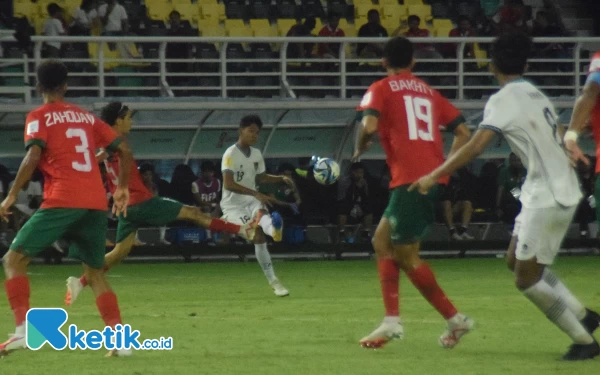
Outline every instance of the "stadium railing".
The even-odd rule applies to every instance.
[[[37,36],[32,38],[34,45],[33,62],[27,56],[2,59],[4,64],[23,68],[0,72],[0,78],[18,78],[33,90],[34,69],[26,69],[26,65],[36,66],[42,59],[42,47],[45,42],[59,42],[73,46],[84,44],[78,49],[90,52],[90,58],[83,58],[87,54],[69,53],[61,59],[73,67],[71,90],[80,92],[84,96],[104,97],[125,94],[136,96],[209,96],[225,98],[234,97],[284,97],[293,98],[305,96],[348,98],[361,96],[371,83],[383,75],[379,60],[356,57],[357,44],[383,44],[386,38],[289,38],[161,37],[49,37]],[[414,40],[418,47],[431,46],[456,58],[444,58],[434,53],[427,53],[428,58],[417,59],[416,73],[450,98],[461,100],[482,98],[491,94],[497,88],[487,67],[489,61],[486,50],[493,38],[419,38]],[[588,60],[581,56],[587,45],[600,42],[600,38],[537,38],[533,41],[540,49],[550,45],[553,58],[531,58],[529,77],[552,96],[574,96],[580,91]],[[339,56],[332,58],[288,58],[288,51],[302,43],[315,45],[330,44],[339,49]],[[175,44],[180,48],[188,44],[192,57],[185,59],[167,59],[167,46]],[[1,42],[13,42],[13,37],[2,37]],[[180,64],[177,71],[173,71],[173,64]],[[471,52],[467,58],[465,51]]]

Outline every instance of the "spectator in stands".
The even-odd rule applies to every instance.
[[[221,198],[222,190],[222,185],[220,180],[214,176],[216,169],[214,163],[205,160],[201,165],[201,177],[192,183],[191,189],[196,203],[200,208],[202,212],[216,218],[221,217],[221,211],[219,203]],[[216,239],[213,235],[210,230],[206,229],[209,246],[216,246]]]
[[[472,27],[471,20],[466,16],[460,16],[458,20],[457,27],[451,30],[448,37],[474,37],[475,35]],[[452,44],[444,44],[447,48],[445,52],[446,57],[452,58],[456,58],[457,51],[458,45]],[[474,58],[474,47],[472,43],[470,43],[465,46],[464,53],[464,58]]]
[[[181,164],[176,166],[172,176],[171,183],[170,183],[172,198],[186,205],[192,205],[193,207],[195,201],[193,195],[191,188],[190,188],[192,184],[197,178],[190,167],[184,164]]]
[[[100,27],[100,22],[98,15],[96,0],[83,0],[78,8],[74,9],[72,15],[72,22],[70,26],[70,35],[84,35],[82,36],[90,35],[92,30]]]
[[[557,25],[553,24],[550,24],[547,12],[542,10],[537,12],[531,34],[534,37],[561,37],[566,36],[563,29]],[[569,57],[567,52],[562,44],[558,43],[537,43],[535,46],[537,56],[544,58],[565,58]]]
[[[108,0],[107,4],[100,6],[98,13],[103,26],[103,35],[123,35],[128,32],[128,16],[124,7],[117,2],[117,0]]]
[[[42,186],[39,181],[38,182],[34,176],[31,181],[27,182],[19,193],[16,200],[13,211],[13,229],[16,234],[19,231],[24,222],[28,220],[39,208],[42,202]],[[9,190],[13,187],[14,181],[9,186]]]
[[[145,163],[147,164],[143,164],[139,167],[139,171],[145,186],[156,196],[159,196],[159,190],[158,186],[156,182],[157,178],[154,167],[150,164]],[[166,240],[166,235],[167,227],[160,227],[159,230],[160,236],[159,240],[161,244],[166,245],[171,245],[171,243]],[[136,246],[140,246],[144,244],[138,237],[136,232]]]
[[[349,175],[341,179],[338,183],[338,218],[339,240],[349,243],[354,243],[358,227],[349,235],[346,230],[349,217],[352,224],[362,224],[362,237],[369,240],[373,223],[372,206],[372,201],[365,176],[365,167],[361,162],[356,162],[351,165]]]
[[[375,9],[372,9],[367,13],[368,23],[359,28],[358,37],[387,37],[388,35],[387,30],[383,27],[381,25],[379,12]],[[383,43],[372,43],[368,44],[360,43],[357,46],[357,54],[363,58],[378,58],[383,56]]]
[[[561,30],[563,35],[569,34],[564,24],[560,8],[556,0],[543,0],[544,5],[543,10],[545,13],[549,24],[556,27]],[[597,4],[597,1],[588,2]],[[586,4],[586,6],[590,6],[590,4]]]
[[[33,48],[33,44],[31,40],[31,36],[36,33],[33,28],[29,23],[26,17],[22,17],[17,19],[15,23],[15,32],[13,35],[17,42],[17,46],[23,50],[28,56],[32,56]]]
[[[288,37],[308,37],[313,36],[312,32],[316,26],[316,22],[315,18],[310,17],[305,19],[304,23],[298,23],[292,26],[286,35]],[[287,53],[287,58],[308,58],[312,57],[313,53],[314,43],[290,43]]]
[[[474,26],[476,36],[484,37],[482,36],[491,37],[497,35],[498,31],[498,25],[494,20],[494,16],[489,16],[481,9],[479,9],[476,14],[474,20]],[[488,44],[484,44],[481,47],[488,49]]]
[[[60,6],[55,3],[52,3],[47,6],[47,10],[50,17],[44,21],[44,24],[42,34],[45,36],[53,37],[66,35],[66,33],[63,24],[64,15],[63,10]],[[61,42],[46,42],[44,54],[46,58],[58,58],[61,54]]]
[[[331,11],[328,15],[328,23],[320,30],[319,35],[321,37],[344,37],[345,35],[344,31],[339,28],[340,15],[338,13]],[[322,58],[335,58],[339,57],[340,43],[329,43],[323,44],[319,44],[319,56]]]
[[[474,187],[477,186],[476,178],[465,168],[461,168],[452,176],[448,185],[444,188],[440,198],[444,221],[449,231],[450,239],[457,240],[473,240],[474,238],[468,234],[468,229],[473,211]],[[456,228],[453,221],[456,216],[460,217],[460,225]]]
[[[167,36],[173,37],[192,36],[191,29],[184,27],[181,21],[181,15],[177,10],[173,10],[169,16],[169,28],[167,32]],[[190,43],[167,43],[166,54],[167,59],[189,59],[191,55]],[[184,62],[172,62],[168,64],[168,71],[174,73],[184,73],[188,71],[188,64]],[[190,79],[187,77],[176,76],[178,77],[169,77],[170,82],[174,85],[185,86]]]
[[[496,202],[496,213],[499,219],[508,224],[514,225],[514,221],[521,209],[521,204],[519,200],[521,192],[521,187],[526,178],[527,172],[517,154],[511,153],[509,157],[509,165],[501,169],[498,176],[498,188]]]
[[[409,28],[404,35],[408,38],[427,38],[431,36],[429,30],[420,28],[421,20],[419,16],[415,15],[410,15],[408,18],[408,24]],[[423,44],[414,43],[414,58],[436,59],[443,57],[436,51],[434,44],[431,43]]]
[[[498,25],[502,32],[506,32],[519,30],[527,32],[526,15],[526,10],[522,0],[505,0],[505,5],[500,10],[496,17]]]

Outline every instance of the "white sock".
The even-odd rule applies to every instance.
[[[400,317],[398,316],[385,316],[383,320],[383,323],[386,324],[400,324]]]
[[[167,228],[165,227],[160,227],[159,230],[160,236],[160,240],[164,241],[165,240]],[[137,239],[137,235],[136,233],[136,237]]]
[[[594,342],[593,338],[581,324],[574,314],[560,296],[554,292],[553,288],[542,279],[528,289],[522,291],[524,295],[538,307],[547,317],[552,322],[569,336],[577,344],[590,344]]]
[[[259,222],[259,226],[262,228],[264,233],[272,237],[273,235],[274,230],[271,217],[268,215],[263,215]]]
[[[25,329],[25,325],[24,323],[16,327],[15,334],[18,336],[25,336],[26,331]]]
[[[266,277],[270,283],[276,280],[276,276],[275,276],[270,255],[267,248],[267,243],[261,244],[255,244],[255,254],[258,261]]]
[[[547,267],[546,267],[543,273],[543,279],[547,284],[551,286],[556,294],[561,297],[566,304],[569,309],[573,312],[577,319],[581,321],[585,317],[586,313],[585,307],[571,292],[553,272]]]
[[[447,320],[448,323],[453,325],[457,325],[461,324],[464,320],[464,315],[457,313],[451,318]]]

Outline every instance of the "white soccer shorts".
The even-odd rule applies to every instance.
[[[536,257],[538,264],[551,265],[558,253],[561,245],[576,212],[577,205],[568,207],[556,205],[556,206],[544,208],[531,208],[523,207],[520,213],[515,220],[513,236],[517,237],[516,259],[524,261]]]
[[[241,225],[245,224],[249,222],[255,217],[259,210],[265,209],[264,205],[257,199],[253,199],[252,203],[243,206],[237,207],[228,208],[222,207],[223,211],[222,219],[235,224]]]

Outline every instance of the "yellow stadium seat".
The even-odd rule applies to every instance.
[[[474,43],[474,49],[473,47],[475,58],[478,59],[487,59],[488,57],[487,53],[485,50],[481,49],[478,43]],[[489,63],[486,61],[478,61],[477,64],[479,68],[483,68],[487,67]]]
[[[253,28],[253,35],[256,37],[277,37],[277,30],[270,26],[269,27],[263,28]]]
[[[251,19],[249,23],[250,23],[250,28],[253,30],[263,29],[270,28],[270,21],[267,19]]]
[[[225,20],[225,9],[224,4],[210,3],[208,4],[201,4],[201,10],[202,18],[215,18],[219,20]]]
[[[355,17],[360,18],[367,17],[368,12],[372,9],[377,9],[377,6],[372,4],[366,4],[362,3],[362,4],[355,5]]]
[[[222,37],[226,36],[226,34],[225,29],[218,24],[207,24],[202,21],[204,20],[200,20],[199,22],[198,20],[198,27],[200,35],[200,36],[207,37]]]
[[[400,23],[401,20],[406,20],[409,14],[408,12],[408,8],[404,6],[394,6],[386,5],[383,9],[383,13],[381,18],[383,23],[383,20],[392,20],[397,23]]]
[[[148,15],[152,20],[165,21],[169,18],[169,16],[173,9],[172,5],[169,3],[158,3],[150,5],[147,9]]]
[[[245,27],[235,27],[230,29],[226,29],[227,35],[231,37],[252,37],[253,35],[252,31],[250,28],[243,26]]]
[[[455,27],[450,19],[433,19],[432,23],[434,29],[440,29],[447,28],[452,29]]]
[[[33,16],[37,11],[38,10],[33,8],[31,3],[30,2],[20,1],[15,1],[13,5],[14,15],[16,17],[25,17],[29,19],[31,21],[33,18]]]
[[[191,5],[191,0],[171,0],[171,3],[176,7],[178,5]]]
[[[315,21],[316,21],[315,25],[315,29],[313,30],[313,34],[316,35],[318,35],[321,30],[322,29],[324,25],[323,25],[321,20],[320,18],[316,18]]]
[[[340,19],[339,26],[344,32],[345,36],[350,37],[356,37],[357,35],[357,31],[354,25],[347,23],[349,22],[345,19]]]
[[[443,27],[437,27],[437,29],[434,25],[434,29],[433,36],[440,37],[448,37],[453,28]]]
[[[379,4],[382,6],[388,5],[392,5],[396,6],[398,5],[398,1],[396,0],[379,0]],[[408,2],[404,1],[404,5],[405,4]]]
[[[411,15],[416,15],[420,17],[422,21],[423,23],[432,19],[431,12],[431,6],[427,5],[409,5],[408,8],[408,14]]]
[[[176,3],[174,8],[181,14],[181,18],[184,20],[192,21],[196,21],[198,20],[200,15],[199,11],[199,7],[195,4],[187,3],[188,4],[180,3]]]
[[[216,4],[219,2],[216,0],[197,0],[197,3],[200,4]]]
[[[277,29],[279,36],[285,36],[293,26],[297,23],[295,20],[285,19],[279,19],[277,22]]]
[[[404,0],[404,5],[410,5],[408,6],[415,5],[423,5],[423,1],[421,0]]]
[[[244,21],[240,19],[226,19],[224,22],[225,29],[227,30],[237,28],[242,28],[246,27]]]

